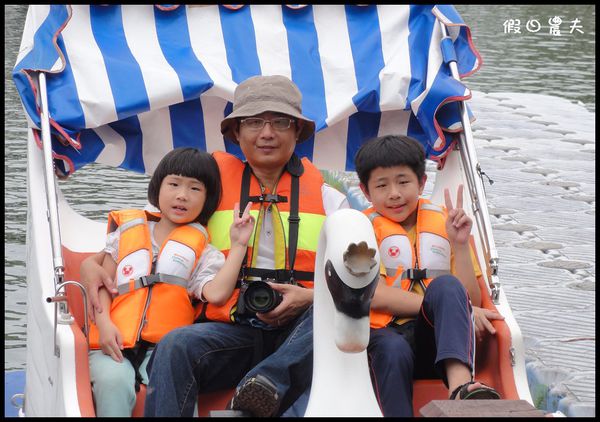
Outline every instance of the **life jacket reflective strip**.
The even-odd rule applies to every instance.
[[[421,198],[418,204],[418,210],[416,226],[416,247],[412,245],[407,233],[400,224],[381,216],[372,207],[363,212],[371,219],[379,248],[381,259],[387,274],[385,283],[389,286],[400,287],[409,292],[415,282],[420,282],[424,290],[436,276],[451,273],[451,249],[445,226],[447,214],[444,208],[438,206],[425,199]],[[372,328],[382,328],[389,324],[395,316],[381,311],[371,310],[370,321]]]
[[[300,221],[299,225],[297,249],[294,267],[294,271],[306,274],[314,272],[314,265],[320,229],[325,219],[325,213],[321,191],[324,180],[319,170],[303,157],[302,164],[305,170],[299,178],[299,215]],[[235,203],[240,201],[243,175],[245,164],[235,156],[221,152],[214,152],[213,156],[217,161],[222,179],[229,182],[223,192],[221,200],[217,210],[209,220],[208,229],[214,246],[227,255],[230,249],[229,228],[233,220],[233,208]],[[225,305],[219,307],[205,302],[203,312],[196,315],[202,319],[217,321],[234,322],[239,292],[239,282],[232,295]],[[284,229],[287,255],[289,246],[289,227],[288,218],[290,214],[292,175],[285,169],[277,185],[277,196],[286,197],[288,201],[274,203],[281,215]],[[255,176],[250,176],[249,196],[259,196],[270,192],[261,192],[260,184]],[[257,219],[262,203],[253,201],[250,213]],[[255,231],[248,242],[247,262],[251,262]],[[309,280],[298,279],[298,284],[309,288],[313,287],[313,277]],[[285,268],[289,270],[289,261]]]
[[[120,230],[118,263],[117,267],[117,281],[120,294],[112,301],[110,313],[112,321],[120,330],[125,348],[132,348],[140,339],[155,344],[168,332],[175,328],[193,323],[195,312],[187,292],[187,284],[208,241],[208,233],[199,223],[193,223],[177,227],[169,234],[161,246],[157,259],[155,273],[151,276],[152,264],[152,247],[148,220],[160,220],[160,214],[139,210],[125,210],[109,212],[108,225],[108,232]],[[100,348],[97,326],[90,324],[90,348]],[[142,285],[141,281],[150,281],[149,285]]]

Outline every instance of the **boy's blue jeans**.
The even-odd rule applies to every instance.
[[[310,384],[312,377],[312,307],[310,307],[291,324],[280,330],[265,330],[245,325],[214,322],[198,323],[176,329],[164,336],[156,347],[148,365],[149,381],[145,405],[145,416],[193,416],[198,394],[232,388],[241,383],[247,378],[260,373],[274,383],[283,399],[280,410],[284,410],[291,405]]]

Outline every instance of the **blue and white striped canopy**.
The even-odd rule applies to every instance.
[[[455,55],[461,76],[467,76],[479,68],[482,62],[472,43],[469,30],[452,6],[409,5],[310,5],[306,6],[258,5],[233,6],[213,5],[184,6],[96,5],[44,5],[29,7],[20,50],[13,74],[31,128],[41,128],[35,71],[46,72],[54,154],[58,169],[67,175],[91,161],[151,174],[164,154],[175,147],[194,146],[208,151],[225,150],[242,157],[239,147],[222,138],[219,122],[231,112],[234,88],[245,79],[258,74],[282,74],[292,79],[303,93],[303,113],[316,122],[317,135],[296,147],[298,155],[309,157],[320,169],[354,170],[353,157],[360,145],[371,137],[390,133],[407,134],[421,140],[431,159],[442,157],[451,145],[451,133],[462,129],[456,102],[470,97],[470,90],[452,78],[445,58]],[[444,44],[437,18],[448,26],[450,37]]]

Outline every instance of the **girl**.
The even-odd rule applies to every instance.
[[[210,244],[205,226],[220,202],[221,186],[217,163],[211,155],[193,148],[179,148],[170,152],[162,159],[152,177],[148,189],[148,201],[159,209],[160,214],[136,209],[109,212],[107,241],[102,264],[109,274],[116,274],[118,293],[114,300],[105,288],[99,293],[102,308],[111,312],[95,312],[95,322],[90,331],[90,349],[89,359],[91,380],[97,416],[130,416],[134,407],[139,384],[148,382],[146,367],[154,345],[170,330],[185,325],[192,324],[196,317],[190,296],[198,300],[221,304],[227,300],[233,291],[254,223],[249,213],[250,202],[240,217],[237,203],[230,231],[231,250],[227,258]]]

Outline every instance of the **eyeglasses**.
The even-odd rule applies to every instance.
[[[287,117],[279,117],[269,120],[261,118],[255,117],[248,117],[250,118],[241,119],[240,123],[244,125],[249,129],[255,131],[262,130],[266,123],[270,123],[273,129],[279,131],[283,131],[289,129],[292,122],[295,122],[295,120]]]

